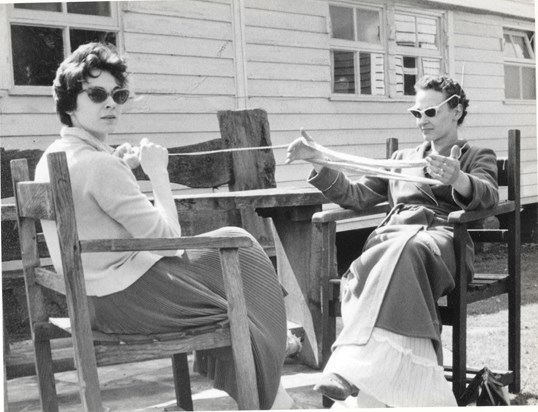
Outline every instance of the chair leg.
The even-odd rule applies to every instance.
[[[521,249],[519,205],[516,203],[516,210],[510,218],[509,225],[510,229],[510,234],[508,254],[508,269],[510,276],[510,286],[508,296],[508,361],[508,367],[513,373],[513,380],[509,387],[510,393],[519,393],[521,389],[521,378],[520,374],[521,368],[521,259]],[[513,196],[518,198],[519,194]],[[519,170],[517,174],[519,177]]]
[[[513,381],[509,385],[509,391],[512,393],[519,393],[521,389],[521,378],[520,374],[521,366],[521,294],[520,290],[509,292],[509,298],[508,309],[509,314],[508,331],[508,368],[513,372]]]
[[[41,402],[42,411],[53,412],[57,412],[59,409],[55,384],[52,355],[50,340],[34,340],[34,346],[36,367],[36,371]]]
[[[457,401],[466,389],[466,373],[467,369],[466,362],[467,364],[466,355],[466,320],[466,308],[465,305],[463,309],[464,313],[458,320],[457,318],[453,327],[453,392]]]
[[[193,405],[191,389],[189,369],[187,353],[181,353],[172,355],[172,365],[177,406],[182,409],[188,411],[193,411]]]
[[[328,408],[330,408],[334,403],[334,401],[330,398],[323,395],[322,396],[322,403],[323,407]]]
[[[232,345],[233,362],[237,384],[237,398],[238,408],[242,410],[260,410],[255,363],[252,349],[250,333],[240,268],[239,262],[239,258],[237,249],[223,249],[219,249],[225,289],[228,300],[228,314],[230,321],[230,330]]]
[[[313,276],[320,279],[320,294],[319,298],[321,306],[321,324],[317,331],[318,342],[320,342],[319,355],[320,353],[319,367],[323,369],[331,354],[331,346],[336,339],[336,315],[334,305],[339,305],[338,296],[335,297],[334,288],[330,283],[329,280],[337,277],[336,242],[336,222],[328,222],[330,223],[314,224],[312,231],[312,243],[316,248],[312,254],[313,261],[312,266],[315,271]]]

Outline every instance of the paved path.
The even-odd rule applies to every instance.
[[[99,368],[99,374],[104,402],[112,411],[160,411],[173,403],[174,391],[170,363],[168,359]],[[475,316],[469,319],[469,362],[474,366],[486,365],[493,369],[503,368],[506,337],[506,310],[496,314]],[[527,405],[538,405],[538,303],[522,307],[522,395],[517,398]],[[312,391],[312,387],[320,377],[321,372],[289,361],[284,368],[283,383],[296,402],[298,409],[322,409],[321,397]],[[10,412],[27,412],[40,410],[37,386],[35,376],[8,380],[8,396]],[[209,380],[194,374],[191,376],[195,410],[236,410],[236,403],[223,392],[212,389]],[[74,372],[66,372],[56,374],[58,392],[62,411],[80,411],[76,376]],[[450,328],[445,328],[443,339],[446,346],[450,341]]]

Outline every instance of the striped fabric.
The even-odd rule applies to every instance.
[[[369,341],[364,345],[347,345],[337,347],[330,358],[323,373],[337,373],[359,388],[368,398],[368,404],[361,404],[361,394],[356,400],[348,399],[344,405],[355,407],[371,407],[373,400],[391,407],[421,407],[458,406],[449,383],[445,380],[443,368],[437,364],[437,357],[430,339],[408,337],[375,327]]]
[[[189,250],[181,257],[165,257],[159,261],[135,283],[123,291],[102,297],[91,297],[93,327],[108,333],[149,333],[177,331],[186,327],[207,325],[227,318],[227,309],[218,250]],[[268,409],[272,406],[280,380],[285,354],[287,332],[285,311],[282,290],[271,262],[261,247],[255,242],[254,247],[240,250],[240,261],[256,369],[261,408]],[[236,392],[235,376],[231,361],[231,352],[219,350],[215,357],[205,355],[197,358],[196,369],[214,379],[215,388],[224,390],[234,397]],[[204,235],[225,236],[233,233],[248,234],[241,228],[225,227]]]

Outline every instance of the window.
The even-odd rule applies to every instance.
[[[331,5],[329,7],[331,26],[331,52],[332,74],[332,92],[336,94],[367,95],[385,95],[385,51],[382,45],[381,16],[380,9]]]
[[[443,47],[441,24],[442,12],[405,9],[396,5],[377,6],[374,2],[357,4],[339,3],[335,1],[329,5],[331,65],[332,74],[331,89],[333,95],[364,96],[390,96],[395,97],[415,95],[414,86],[417,80],[424,75],[439,75],[445,67],[442,58],[447,54]],[[389,37],[384,34],[383,27],[388,27]]]
[[[534,32],[505,29],[503,35],[504,70],[505,86],[505,98],[509,99],[526,100],[536,100],[536,81],[535,66],[534,43]]]
[[[115,9],[110,2],[63,2],[41,3],[15,3],[10,23],[13,81],[13,86],[50,86],[54,78],[56,69],[62,60],[80,45],[93,41],[98,41],[117,44],[118,27]]]
[[[442,56],[440,44],[440,32],[439,28],[440,22],[438,17],[424,16],[399,12],[395,12],[394,20],[396,51],[395,60],[396,82],[396,95],[414,95],[414,85],[418,79],[424,75],[436,75],[441,73],[441,66]]]

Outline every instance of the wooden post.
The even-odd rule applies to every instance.
[[[509,215],[509,237],[508,262],[509,274],[511,278],[510,282],[508,307],[509,311],[509,351],[508,355],[509,363],[509,369],[513,371],[514,376],[514,380],[509,386],[511,393],[519,393],[521,386],[521,254],[521,229],[520,206],[520,130],[516,129],[509,131],[508,147],[510,163],[508,171],[509,176],[508,181],[514,183],[508,187],[508,199],[513,200],[515,204],[515,211]]]
[[[266,111],[262,109],[247,109],[243,110],[234,110],[218,111],[218,117],[221,134],[225,148],[252,147],[271,146],[270,131],[268,119]],[[276,187],[275,176],[275,161],[272,149],[260,150],[232,152],[234,178],[229,185],[230,191],[238,191],[255,189],[272,188]],[[254,235],[270,255],[274,244],[269,220],[258,217],[254,210],[241,210],[242,227]]]

